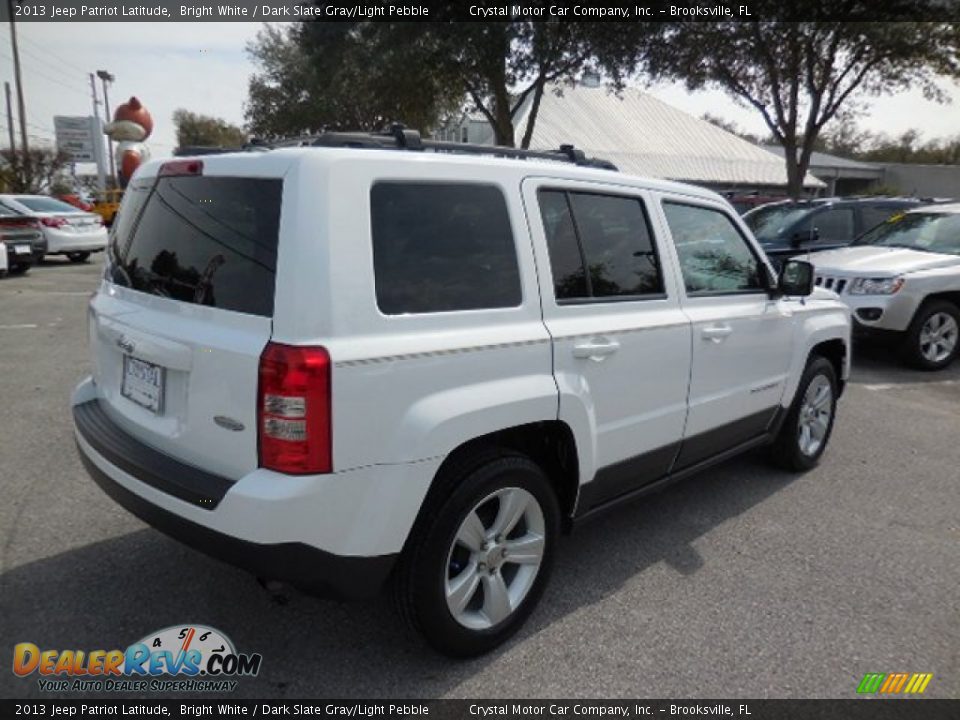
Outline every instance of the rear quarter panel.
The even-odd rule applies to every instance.
[[[289,186],[298,189],[284,200],[285,227],[297,228],[281,238],[273,341],[326,346],[333,362],[333,455],[335,472],[373,465],[407,463],[445,456],[463,442],[511,426],[557,417],[557,389],[553,378],[550,339],[540,315],[539,292],[528,231],[518,191],[520,179],[497,168],[469,164],[419,162],[405,158],[403,163],[386,163],[375,154],[329,160],[320,153],[291,169]],[[386,316],[377,307],[370,220],[370,188],[375,180],[462,182],[466,179],[500,187],[506,199],[520,270],[522,305],[512,308]],[[296,220],[286,226],[287,214]]]

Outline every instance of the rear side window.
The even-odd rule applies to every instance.
[[[384,314],[391,315],[515,307],[520,305],[522,296],[517,256],[505,199],[500,189],[491,185],[379,182],[371,188],[371,221],[377,305]]]
[[[189,303],[270,317],[273,309],[282,180],[272,179],[185,176],[160,178],[143,203],[142,211],[137,213],[138,198],[125,199],[114,238],[113,281],[136,290]]]
[[[659,263],[642,202],[639,198],[591,193],[540,190],[539,201],[549,249],[555,296],[559,302],[573,302],[591,299],[634,299],[662,295],[664,290]]]

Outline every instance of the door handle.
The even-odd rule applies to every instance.
[[[703,328],[701,332],[702,338],[707,341],[718,343],[722,341],[733,332],[733,328],[728,325],[719,325]]]
[[[577,358],[589,359],[595,362],[600,362],[604,360],[606,356],[612,354],[618,350],[620,346],[618,342],[613,340],[607,340],[595,339],[591,341],[573,346],[573,356]]]

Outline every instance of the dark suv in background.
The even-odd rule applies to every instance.
[[[36,219],[17,212],[0,204],[0,242],[5,246],[8,257],[8,266],[10,274],[22,274],[27,272],[31,266],[40,260],[45,254],[47,247],[46,241],[40,228],[40,222]]]
[[[858,236],[898,213],[919,207],[930,202],[914,198],[825,198],[799,201],[790,200],[764,205],[747,212],[743,217],[777,269],[784,259],[801,253],[831,249],[848,245]]]

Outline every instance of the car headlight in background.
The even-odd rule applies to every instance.
[[[892,278],[859,278],[854,280],[849,288],[848,293],[854,295],[890,295],[899,291],[904,283],[904,277],[896,277]]]

